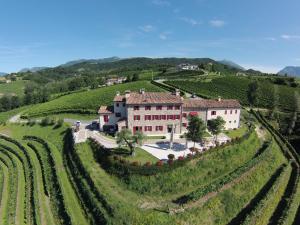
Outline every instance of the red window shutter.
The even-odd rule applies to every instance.
[[[227,110],[225,110],[225,114],[227,114]]]
[[[109,119],[108,115],[104,115],[104,122],[108,122],[109,120]]]
[[[183,117],[186,118],[187,116],[187,114],[185,113],[183,113]]]
[[[237,114],[237,111],[239,110],[235,110],[235,114]]]

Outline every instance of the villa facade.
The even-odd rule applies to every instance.
[[[240,124],[240,115],[241,105],[237,100],[227,99],[223,99],[211,100],[196,98],[183,99],[178,90],[174,93],[160,92],[145,92],[143,89],[138,92],[125,91],[125,95],[116,94],[112,106],[101,106],[98,112],[99,114],[99,123],[100,131],[117,131],[126,128],[130,129],[134,134],[137,131],[141,131],[147,135],[164,135],[173,131],[177,134],[181,134],[185,132],[188,125],[188,116],[198,116],[205,122],[220,116],[226,121],[225,129],[231,129],[238,128]]]

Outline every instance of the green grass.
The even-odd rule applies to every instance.
[[[44,103],[33,106],[23,114],[27,116],[32,117],[44,116],[45,115],[63,113],[73,113],[92,114],[96,115],[98,108],[102,105],[112,105],[112,101],[117,91],[124,93],[125,90],[137,91],[142,88],[145,88],[146,91],[161,91],[161,89],[153,85],[146,81],[140,81],[136,82],[111,86],[83,92],[72,94],[58,98],[54,100]]]
[[[277,145],[273,150],[272,155],[268,157],[253,170],[249,175],[242,179],[239,183],[235,185],[231,188],[217,194],[217,196],[212,198],[206,202],[202,205],[196,206],[182,214],[178,214],[176,218],[179,224],[184,222],[188,222],[191,224],[228,224],[233,217],[246,206],[249,202],[259,191],[279,166],[287,160],[282,155]]]
[[[18,80],[17,81],[13,81],[10,83],[0,84],[0,97],[5,94],[15,95],[19,96],[23,96],[24,94],[24,89],[27,82],[28,81]]]
[[[0,166],[3,173],[4,178],[3,183],[2,195],[0,207],[1,207],[0,218],[0,224],[3,225],[7,224],[8,216],[8,202],[10,195],[9,190],[10,179],[12,179],[9,174],[9,169],[0,159]]]
[[[6,123],[8,119],[9,119],[13,116],[22,112],[31,107],[32,106],[24,106],[19,108],[18,108],[5,112],[0,112],[0,124],[5,123]]]
[[[60,185],[62,190],[63,196],[63,200],[66,206],[67,210],[70,215],[73,224],[88,224],[80,205],[79,201],[73,188],[70,182],[65,168],[63,162],[62,150],[63,148],[63,139],[64,131],[67,127],[63,127],[56,129],[52,127],[42,127],[39,125],[31,126],[11,124],[2,128],[13,137],[17,140],[21,142],[24,134],[29,135],[37,136],[42,138],[47,141],[51,149],[54,158],[55,164]]]
[[[244,123],[240,128],[231,130],[228,130],[224,132],[228,137],[232,138],[241,137],[246,133],[248,129],[246,125]]]
[[[135,156],[128,156],[124,157],[125,159],[131,162],[138,162],[142,164],[146,163],[147,162],[155,163],[160,160],[159,159],[155,157],[146,151],[138,147],[136,148],[135,149]]]

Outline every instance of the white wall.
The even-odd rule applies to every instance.
[[[231,129],[237,128],[239,127],[240,117],[240,109],[233,108],[233,109],[209,109],[207,113],[207,120],[214,119],[215,119],[219,116],[221,116],[225,121],[226,122],[225,127],[226,130]],[[212,110],[213,111],[216,111],[216,115],[211,115]],[[227,114],[225,114],[225,110],[227,110]],[[232,110],[232,114],[229,112]],[[237,110],[237,113],[235,113],[235,110]]]

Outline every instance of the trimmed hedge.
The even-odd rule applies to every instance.
[[[57,221],[60,221],[60,224],[69,225],[71,225],[71,220],[69,215],[64,204],[63,196],[58,177],[54,161],[51,150],[47,142],[46,143],[43,139],[33,136],[24,136],[23,138],[24,140],[28,140],[35,141],[43,145],[44,149],[45,148],[48,160],[47,162],[50,166],[51,172],[48,183],[49,192],[51,201],[50,200],[51,206],[51,207],[56,214]]]
[[[32,224],[36,224],[36,212],[35,208],[36,196],[34,195],[35,191],[35,185],[34,187],[35,181],[33,167],[30,157],[24,146],[17,141],[9,137],[2,135],[0,135],[0,139],[2,139],[17,146],[20,151],[24,154],[24,159],[22,154],[20,156],[19,152],[12,148],[2,144],[0,144],[1,147],[10,152],[11,152],[17,156],[22,163],[23,165],[25,177],[25,184],[26,190],[25,194],[26,198],[26,211],[25,216],[26,222]]]
[[[72,178],[73,184],[79,198],[83,204],[83,207],[87,215],[90,215],[89,218],[92,224],[108,224],[108,220],[103,210],[109,215],[113,217],[113,210],[108,203],[105,198],[97,189],[93,181],[84,167],[79,157],[76,153],[74,146],[74,141],[72,131],[70,128],[66,132],[64,139],[64,163],[66,163],[66,167],[68,168],[68,172]]]
[[[105,169],[109,172],[117,175],[120,177],[125,178],[132,174],[136,174],[145,176],[149,176],[154,175],[160,173],[164,173],[183,166],[191,160],[200,158],[204,155],[208,154],[214,151],[217,151],[224,147],[231,145],[239,144],[245,140],[249,138],[253,131],[254,133],[254,128],[250,127],[249,131],[242,137],[233,139],[230,143],[222,144],[224,145],[217,146],[208,150],[203,153],[196,153],[195,155],[189,154],[185,157],[180,157],[176,160],[170,160],[166,163],[159,161],[155,164],[151,164],[147,163],[143,165],[138,162],[132,162],[128,161],[121,157],[114,155],[112,150],[107,149],[96,141],[97,140],[90,139],[92,148],[96,159],[102,166]]]

